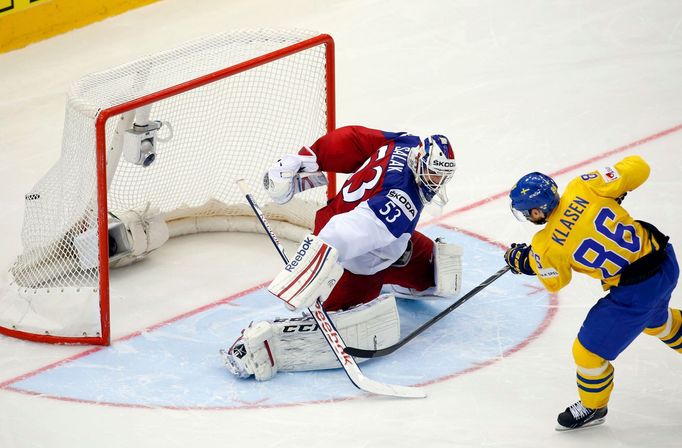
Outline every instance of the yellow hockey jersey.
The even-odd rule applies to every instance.
[[[573,179],[567,186],[557,206],[551,213],[543,230],[536,233],[532,240],[530,264],[548,291],[556,292],[570,282],[573,270],[601,280],[605,290],[618,284],[622,268],[658,248],[646,229],[633,219],[615,199],[627,192],[636,189],[649,177],[650,166],[640,156],[628,156],[613,166],[602,168]]]

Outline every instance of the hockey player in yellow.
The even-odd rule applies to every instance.
[[[639,156],[629,156],[614,165],[581,175],[570,182],[560,198],[556,183],[548,176],[535,172],[522,177],[510,191],[512,212],[519,220],[527,220],[545,227],[534,235],[530,246],[515,243],[505,252],[505,260],[513,272],[537,276],[549,291],[556,292],[570,282],[573,270],[600,280],[607,295],[597,301],[586,317],[573,345],[573,354],[577,367],[577,383],[580,400],[558,415],[558,430],[572,429],[603,423],[613,385],[614,370],[611,362],[642,332],[657,337],[676,351],[682,353],[682,313],[677,309],[669,308],[669,300],[679,278],[679,268],[672,245],[668,243],[668,238],[651,224],[633,219],[621,205],[624,196],[645,182],[650,172],[650,166]]]

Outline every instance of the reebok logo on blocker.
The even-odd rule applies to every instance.
[[[312,239],[309,237],[304,240],[304,241],[300,249],[296,253],[296,255],[285,268],[287,271],[292,272],[295,268],[300,262],[303,258],[307,252],[307,251],[312,243]]]

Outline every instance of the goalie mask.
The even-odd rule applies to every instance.
[[[426,203],[433,201],[438,205],[445,205],[448,199],[444,187],[451,179],[456,169],[456,165],[454,152],[446,136],[440,135],[433,135],[424,139],[423,144],[418,147],[411,149],[408,161],[410,167],[414,174],[422,201]],[[437,195],[438,199],[434,200]]]

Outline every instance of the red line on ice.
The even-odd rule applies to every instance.
[[[616,148],[612,149],[590,158],[563,168],[548,174],[551,176],[557,176],[586,166],[594,162],[624,151],[634,148],[661,138],[678,131],[682,129],[682,123],[676,126]],[[424,226],[439,222],[450,217],[478,207],[508,195],[510,190],[506,190],[494,194],[485,198],[445,213],[437,218],[425,222],[420,225]]]
[[[108,406],[136,408],[157,408],[181,410],[195,410],[199,409],[214,410],[245,409],[251,406],[235,408],[225,407],[208,408],[198,407],[183,407],[149,406],[133,404],[106,403],[40,394],[11,387],[11,385],[22,380],[104,349],[106,347],[98,347],[89,349],[70,357],[0,383],[0,389],[10,390],[24,394],[33,395],[65,401],[95,404]],[[607,151],[577,163],[567,166],[549,174],[553,176],[564,174],[610,156],[645,144],[682,130],[682,123],[675,126],[627,144]],[[523,348],[545,331],[556,314],[557,308],[552,306],[541,324],[530,336],[520,343],[504,352],[501,356],[475,365],[467,369],[448,376],[442,377],[419,385],[424,385],[436,383],[478,370],[514,353]],[[507,248],[504,244],[463,229],[441,224],[442,221],[455,215],[471,210],[508,195],[508,189],[446,213],[434,219],[421,223],[420,228],[429,225],[438,224],[466,234],[502,248]],[[241,297],[264,287],[265,283],[240,292],[228,297],[172,318],[145,329],[114,340],[114,342],[127,340],[211,308],[231,302]],[[349,396],[336,399],[313,401],[306,404],[354,399]],[[288,404],[271,406],[259,404],[252,406],[258,408],[267,407],[284,407],[307,403]],[[557,295],[551,293],[550,297],[552,302],[556,301]]]

